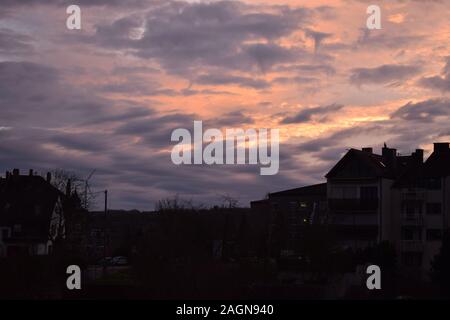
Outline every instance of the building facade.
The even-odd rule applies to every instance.
[[[406,270],[427,277],[426,270],[430,269],[432,259],[440,250],[443,233],[449,228],[450,202],[450,150],[449,143],[435,143],[433,152],[423,164],[414,170],[409,170],[396,181],[392,189],[393,199],[391,209],[391,216],[392,222],[390,226],[386,226],[390,235],[389,240],[395,244],[401,263]]]
[[[39,176],[35,176],[31,170],[29,175],[20,175],[19,169],[14,169],[13,173],[7,172],[5,178],[0,178],[0,257],[47,255],[52,253],[55,243],[60,239],[65,238],[65,221],[63,203],[64,194],[50,184],[51,175],[47,175],[47,180]]]
[[[252,202],[253,210],[270,210],[272,218],[271,231],[272,242],[277,242],[281,252],[292,252],[291,240],[301,238],[302,223],[318,223],[327,224],[335,236],[340,247],[344,249],[358,250],[373,246],[383,241],[388,241],[395,247],[399,263],[403,270],[413,273],[422,278],[427,278],[432,259],[440,250],[443,233],[450,228],[450,143],[435,143],[432,154],[424,162],[424,151],[418,148],[410,155],[399,155],[395,149],[384,146],[381,154],[374,153],[372,148],[350,149],[333,167],[326,175],[326,183],[271,194],[264,200]],[[307,192],[320,189],[324,190],[314,195]],[[321,219],[310,220],[316,212]],[[285,236],[277,238],[277,233]]]

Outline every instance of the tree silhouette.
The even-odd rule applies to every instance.
[[[450,296],[450,242],[450,232],[447,230],[444,234],[442,241],[442,245],[440,251],[434,258],[431,264],[432,268],[431,275],[432,279],[439,287],[443,296],[448,297]]]

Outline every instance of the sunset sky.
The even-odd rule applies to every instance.
[[[91,182],[94,190],[109,189],[111,208],[151,210],[157,200],[175,195],[209,205],[220,202],[221,195],[227,194],[238,199],[242,206],[249,206],[249,201],[263,198],[266,193],[324,181],[324,175],[349,148],[373,147],[378,154],[384,142],[404,155],[423,147],[429,155],[433,142],[450,141],[450,0],[432,1],[294,0],[202,1],[134,0],[81,0],[68,2],[60,0],[1,0],[0,5],[0,169],[3,175],[6,170],[32,168],[41,173],[59,167],[85,177],[93,169],[98,169]],[[169,158],[174,143],[170,141],[171,132],[178,127],[193,130],[193,120],[204,120],[204,128],[279,128],[281,137],[279,175],[259,176],[259,166],[175,166]],[[70,3],[81,6],[82,30],[66,29],[66,8]],[[366,8],[372,4],[380,5],[382,14],[382,30],[368,30]]]

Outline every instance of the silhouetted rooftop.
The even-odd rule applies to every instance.
[[[18,224],[22,225],[22,229],[28,229],[27,235],[31,237],[40,237],[44,238],[48,237],[48,232],[49,224],[55,204],[59,197],[63,194],[40,176],[30,175],[9,174],[6,178],[0,178],[0,224],[4,226],[12,226]]]
[[[269,194],[269,197],[274,197],[295,196],[316,196],[314,195],[322,196],[326,196],[327,190],[327,184],[325,183],[319,183],[321,184],[317,184],[298,188],[283,191],[272,193]]]

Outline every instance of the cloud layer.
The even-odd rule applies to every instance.
[[[236,197],[245,205],[269,192],[323,181],[323,176],[348,148],[368,146],[379,148],[385,142],[405,153],[421,147],[430,152],[431,142],[450,140],[448,126],[450,114],[450,51],[448,41],[450,8],[443,2],[393,1],[382,5],[383,30],[368,31],[365,27],[367,1],[330,1],[179,1],[145,0],[115,1],[77,1],[82,9],[82,31],[66,30],[65,25],[67,1],[2,0],[0,15],[0,171],[32,168],[42,172],[56,168],[63,168],[83,176],[96,167],[93,190],[110,189],[111,207],[152,209],[155,201],[176,194],[202,203],[213,204],[225,193]],[[280,174],[272,177],[261,177],[257,166],[175,166],[170,162],[171,132],[177,128],[193,129],[193,120],[203,120],[205,128],[279,128],[281,133]]]

